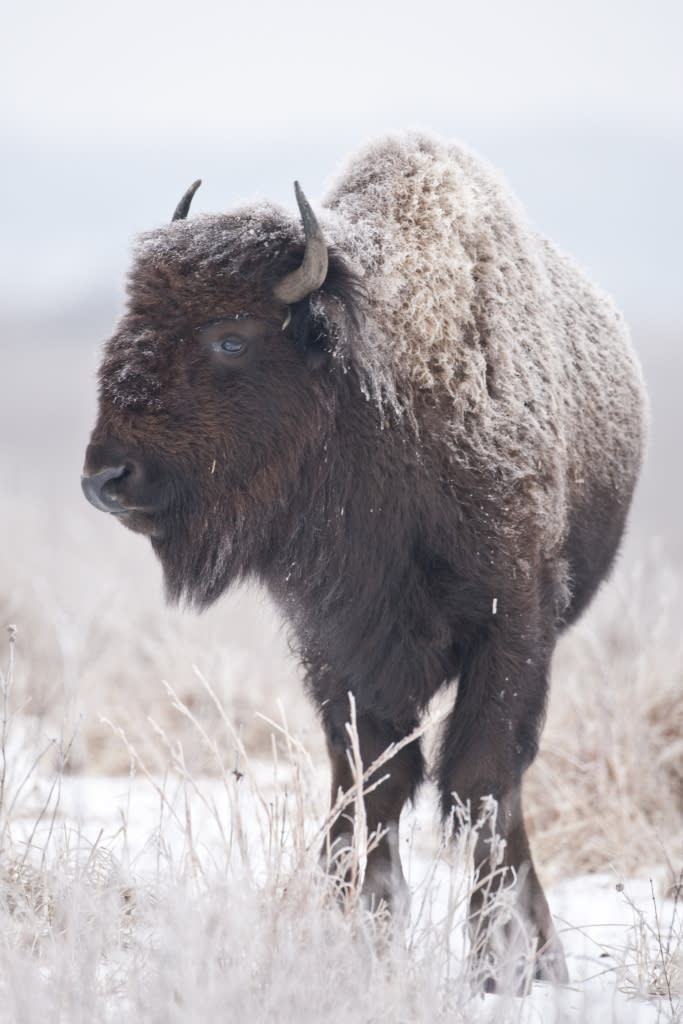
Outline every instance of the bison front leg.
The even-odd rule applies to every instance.
[[[548,669],[552,644],[535,637],[526,627],[515,635],[493,634],[477,644],[463,658],[455,708],[447,724],[440,752],[438,776],[444,819],[451,814],[455,794],[462,802],[469,802],[474,821],[483,797],[491,794],[499,803],[495,830],[504,841],[501,867],[512,869],[503,873],[502,884],[509,884],[514,878],[515,912],[507,922],[497,925],[495,915],[489,916],[486,905],[495,884],[488,889],[480,883],[491,871],[491,838],[479,833],[475,848],[475,865],[480,880],[470,900],[470,927],[475,955],[485,970],[485,986],[490,989],[510,982],[518,971],[532,945],[536,945],[535,978],[565,983],[569,980],[563,952],[532,859],[522,812],[521,791],[522,775],[535,756],[545,704]]]
[[[393,911],[405,909],[408,903],[408,891],[401,867],[399,852],[399,819],[404,803],[412,798],[424,775],[424,765],[419,739],[402,749],[366,781],[363,801],[369,844],[362,894],[370,909],[377,909],[381,903]],[[332,773],[331,798],[333,808],[341,792],[349,792],[357,783],[349,756],[351,747],[349,733],[340,724],[344,717],[342,712],[335,722],[329,722],[332,716],[328,714],[327,741]],[[354,803],[350,802],[333,822],[322,858],[326,869],[345,884],[349,883],[348,854],[356,825]],[[389,724],[368,715],[359,715],[357,722],[358,743],[364,773],[392,743],[399,741],[412,730],[398,731]]]

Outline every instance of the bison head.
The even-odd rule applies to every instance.
[[[357,282],[341,256],[328,246],[302,190],[294,185],[303,227],[273,206],[249,207],[227,214],[185,220],[197,181],[178,204],[172,223],[140,237],[129,277],[127,309],[105,349],[99,376],[99,414],[86,454],[82,487],[92,505],[113,515],[132,530],[148,535],[163,567],[168,597],[183,597],[200,606],[211,603],[235,577],[258,571],[277,543],[306,467],[316,463],[335,418],[335,379],[344,368],[349,326],[356,321]]]

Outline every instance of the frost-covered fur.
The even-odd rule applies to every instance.
[[[642,447],[643,386],[624,320],[607,296],[587,280],[575,264],[531,228],[521,207],[495,172],[468,150],[417,135],[378,142],[354,159],[323,204],[333,212],[326,226],[341,248],[363,271],[371,326],[353,354],[374,387],[410,410],[435,393],[450,397],[449,443],[458,456],[492,471],[506,503],[518,501],[527,516],[536,517],[545,535],[545,554],[553,554],[567,534],[567,505],[574,503],[585,484],[585,466],[608,487],[629,496],[632,482],[624,467],[637,471]]]

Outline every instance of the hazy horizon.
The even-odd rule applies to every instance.
[[[3,254],[0,260],[1,310],[14,314],[26,307],[51,314],[101,295],[121,296],[133,236],[166,220],[187,184],[196,177],[204,179],[193,205],[193,212],[218,211],[261,196],[291,208],[293,178],[301,179],[314,203],[354,149],[343,140],[308,140],[296,144],[272,142],[247,147],[205,143],[188,150],[169,140],[161,147],[133,144],[89,149],[62,147],[46,153],[38,140],[5,143],[13,176],[5,217]],[[497,166],[524,205],[534,226],[575,258],[615,299],[630,319],[683,324],[683,293],[680,287],[679,239],[683,233],[683,207],[677,194],[683,175],[683,142],[673,135],[644,139],[606,126],[529,122],[524,139],[509,137],[495,121],[458,124],[455,117],[451,133],[445,124],[440,134],[466,142]],[[358,131],[357,145],[370,138]]]
[[[2,135],[3,241],[0,263],[0,311],[43,310],[47,315],[98,294],[120,294],[132,235],[165,221],[190,180],[205,179],[192,209],[222,210],[258,196],[292,207],[292,180],[299,178],[314,203],[347,157],[368,139],[400,130],[419,128],[467,143],[499,168],[521,200],[536,228],[570,253],[615,299],[629,317],[660,324],[683,323],[678,240],[683,230],[680,182],[683,178],[683,79],[680,60],[683,8],[669,0],[651,8],[632,0],[615,7],[606,0],[579,0],[569,8],[528,0],[513,6],[499,0],[481,6],[425,0],[418,9],[352,0],[335,16],[308,0],[285,7],[269,0],[238,7],[200,0],[189,11],[176,0],[138,4],[128,0],[106,9],[66,0],[56,7],[40,0],[30,8],[12,5],[5,14],[0,99]]]

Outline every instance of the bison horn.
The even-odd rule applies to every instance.
[[[199,178],[187,189],[177,205],[173,214],[172,221],[183,220],[187,217],[193,197],[202,182]]]
[[[311,207],[298,182],[294,182],[294,186],[297,203],[299,208],[304,229],[305,241],[305,249],[303,261],[300,267],[286,275],[277,285],[274,290],[275,297],[284,303],[291,304],[301,300],[321,286],[326,278],[328,267],[328,257],[327,246],[321,229]]]

